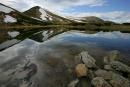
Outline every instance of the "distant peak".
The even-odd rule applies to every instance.
[[[87,16],[82,18],[92,18],[101,19],[99,17],[93,16]]]
[[[40,9],[42,7],[38,6],[34,6],[36,7],[31,7],[33,8]]]

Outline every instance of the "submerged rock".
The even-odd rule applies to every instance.
[[[91,79],[93,79],[95,76],[94,71],[90,70],[89,70],[88,74],[88,78]]]
[[[130,67],[126,65],[121,62],[117,61],[114,61],[110,63],[111,68],[117,71],[123,72],[130,73]]]
[[[75,80],[69,83],[68,87],[76,87],[76,86],[79,81],[78,79]]]
[[[84,65],[86,64],[78,64],[75,69],[75,71],[78,77],[80,77],[87,76],[88,72],[88,68]]]
[[[111,81],[110,79],[110,83],[111,83],[113,87],[130,87],[130,81],[122,76],[117,74],[113,74],[112,79]]]
[[[24,80],[20,86],[21,87],[28,87],[29,84],[25,81]]]
[[[106,80],[110,82],[108,83],[111,83],[112,87],[130,87],[130,81],[122,76],[111,71],[99,70],[98,69],[95,73],[97,77],[101,77]]]
[[[79,81],[77,85],[75,86],[78,87],[92,87],[91,82],[92,81],[88,78],[86,77],[82,78],[79,78]]]
[[[97,77],[92,80],[92,85],[95,87],[112,87],[110,84],[101,77]]]
[[[4,74],[1,72],[0,73],[3,74],[3,76],[0,81],[0,87],[32,87],[30,85],[33,83],[32,80],[33,77],[37,74],[38,68],[36,64],[29,61],[25,62],[27,63],[21,64],[20,63],[20,68],[18,65],[17,69],[13,69],[15,70],[11,69],[6,71],[6,69]]]
[[[93,57],[88,54],[88,52],[84,51],[79,54],[79,55],[85,65],[89,68],[95,68],[96,66],[95,62],[97,61],[93,58]]]
[[[104,68],[106,70],[112,70],[111,66],[109,65],[105,65]]]
[[[101,70],[102,69],[98,70],[95,72],[95,75],[98,77],[102,77],[106,80],[108,80],[112,79],[112,77],[113,73],[111,71]]]
[[[111,51],[108,55],[104,57],[104,62],[105,64],[109,64],[110,62],[120,60],[120,55],[119,51],[115,50],[113,51]]]

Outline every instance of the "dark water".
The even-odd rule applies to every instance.
[[[42,31],[35,33],[31,36],[19,43],[0,52],[0,86],[7,87],[67,87],[67,84],[74,79],[75,79],[75,75],[73,73],[73,67],[80,62],[77,60],[75,60],[75,56],[79,54],[82,51],[88,51],[90,55],[92,55],[97,61],[102,61],[103,57],[110,51],[114,50],[118,50],[122,54],[125,59],[130,60],[130,35],[129,33],[113,32],[94,32],[90,34],[90,32],[80,31],[73,31],[75,30],[65,32],[61,31],[57,33],[57,31],[50,30],[48,31]]]
[[[112,32],[99,32],[92,34],[86,34],[85,32],[83,33],[78,32],[74,31],[75,32],[71,32],[65,33],[62,37],[64,43],[66,41],[76,43],[82,43],[80,44],[85,43],[83,44],[87,43],[96,44],[97,47],[100,47],[107,50],[117,50],[123,53],[129,54],[130,50],[130,34],[128,33],[122,33],[118,31]]]

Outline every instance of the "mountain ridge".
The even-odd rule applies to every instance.
[[[0,4],[0,23],[12,23],[23,24],[27,23],[28,24],[38,24],[43,22],[38,21],[35,19],[33,19],[26,15],[21,12],[18,11],[13,8],[12,8],[1,3]],[[10,21],[10,19],[14,19],[16,21]],[[6,22],[5,20],[6,18]]]
[[[24,12],[23,13],[33,18],[44,21],[55,22],[72,22],[72,20],[70,20],[61,16],[58,15],[51,12],[46,9],[39,7],[41,6],[36,6],[34,7],[33,7],[28,10]]]
[[[70,17],[72,18],[67,17],[63,17],[53,13],[54,12],[51,12],[46,9],[42,8],[39,6],[35,6],[23,12],[20,12],[12,8],[1,3],[0,4],[0,23],[4,22],[7,23],[13,23],[26,25],[27,24],[37,24],[35,25],[40,24],[40,25],[49,24],[58,24],[73,23],[88,23],[93,24],[97,23],[101,24],[108,23],[113,23],[115,22],[105,21],[102,19],[98,17],[92,16],[77,18]]]

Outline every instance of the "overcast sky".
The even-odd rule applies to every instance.
[[[20,11],[24,11],[34,6],[40,6],[58,14],[62,15],[63,16],[72,16],[76,17],[91,16],[96,16],[102,18],[106,20],[109,20],[117,22],[130,22],[130,0],[0,0],[0,3],[2,3],[6,5],[10,6]]]

